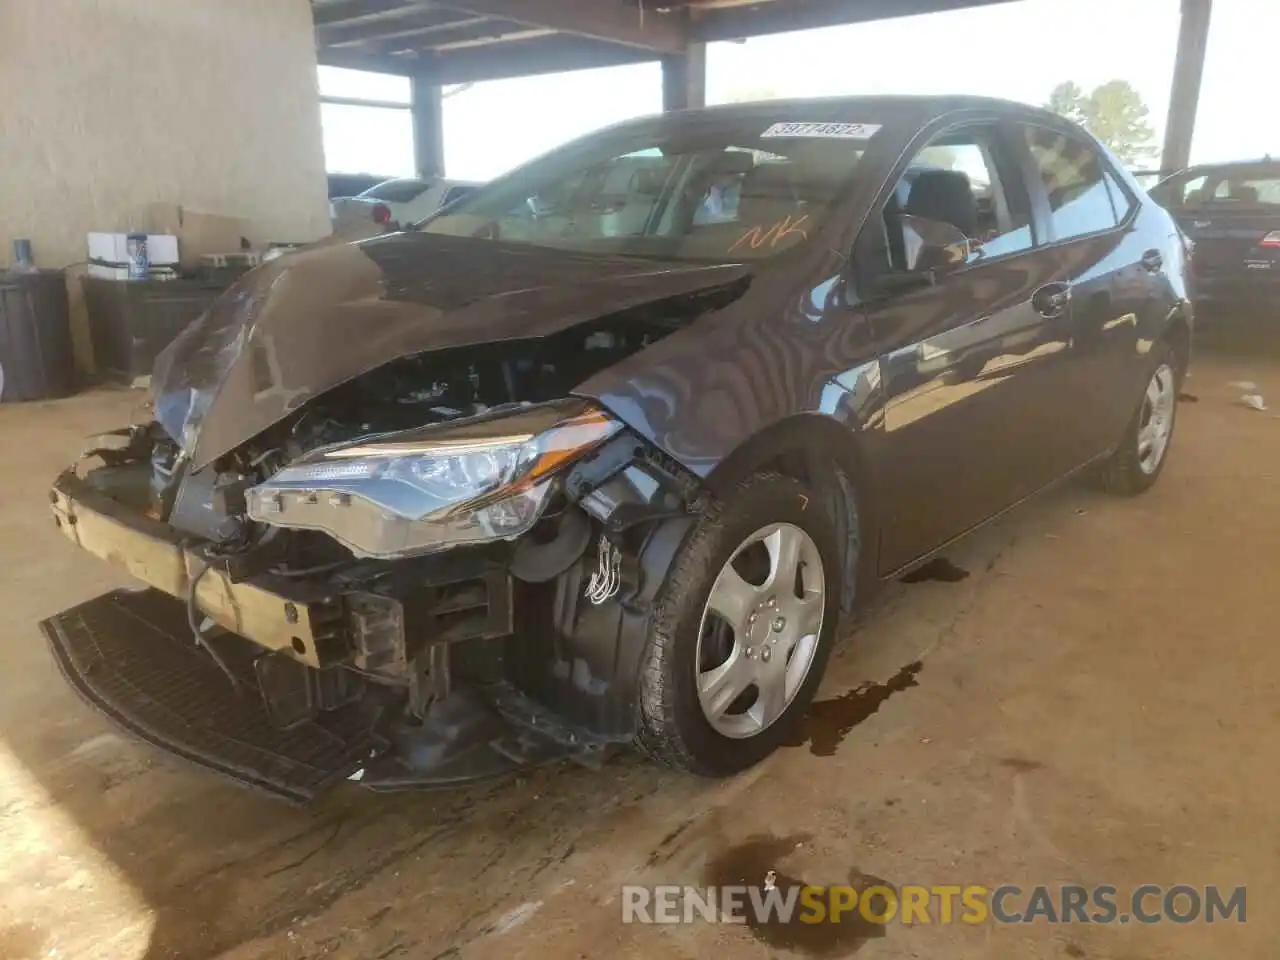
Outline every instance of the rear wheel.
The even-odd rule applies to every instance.
[[[1158,348],[1156,364],[1138,408],[1121,444],[1104,465],[1103,482],[1108,491],[1122,495],[1135,495],[1149,489],[1158,478],[1164,466],[1173,435],[1176,418],[1179,377],[1176,358],[1170,346],[1162,343]]]
[[[810,703],[828,659],[839,610],[840,561],[833,530],[820,499],[795,480],[772,474],[758,474],[743,482],[728,501],[712,505],[677,556],[656,604],[641,674],[639,747],[650,755],[678,768],[709,776],[727,776],[755,764],[779,746]]]

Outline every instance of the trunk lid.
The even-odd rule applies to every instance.
[[[1280,237],[1280,209],[1239,208],[1226,204],[1212,204],[1178,211],[1176,219],[1195,244],[1194,270],[1198,276],[1228,277],[1242,277],[1280,269],[1280,244],[1264,245],[1263,240],[1274,232]]]

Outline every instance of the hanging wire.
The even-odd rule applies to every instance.
[[[243,693],[241,683],[225,661],[216,651],[203,631],[197,618],[199,613],[196,603],[197,589],[201,580],[212,567],[207,561],[191,580],[186,606],[188,623],[192,631],[196,643],[206,651],[226,676],[237,693]]]

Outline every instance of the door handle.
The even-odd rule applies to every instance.
[[[1071,304],[1071,288],[1069,284],[1064,282],[1054,282],[1043,285],[1032,294],[1031,302],[1033,307],[1040,316],[1045,319],[1054,319],[1063,316]]]
[[[1144,269],[1151,273],[1156,273],[1163,269],[1164,264],[1164,260],[1163,256],[1159,250],[1154,248],[1145,252],[1141,259],[1141,263]]]

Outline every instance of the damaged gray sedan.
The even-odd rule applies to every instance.
[[[148,585],[93,599],[42,624],[61,669],[80,693],[138,736],[237,780],[301,802],[347,777],[378,791],[454,784],[566,758],[594,767],[625,744],[698,775],[729,775],[756,763],[786,741],[820,681],[841,612],[945,543],[1076,468],[1098,464],[1112,489],[1135,494],[1156,481],[1172,434],[1176,385],[1189,357],[1191,321],[1176,230],[1089,135],[1044,112],[980,99],[867,98],[738,106],[629,122],[576,141],[487,185],[434,218],[394,235],[291,253],[246,275],[163,352],[152,379],[154,419],[98,437],[50,491],[54,517],[66,537]],[[975,189],[966,173],[915,161],[931,147],[977,156],[1000,172]],[[1089,217],[1101,196],[1108,221],[1088,233],[1061,236],[1050,203]],[[1064,200],[1026,171],[1051,160],[1085,181]]]

